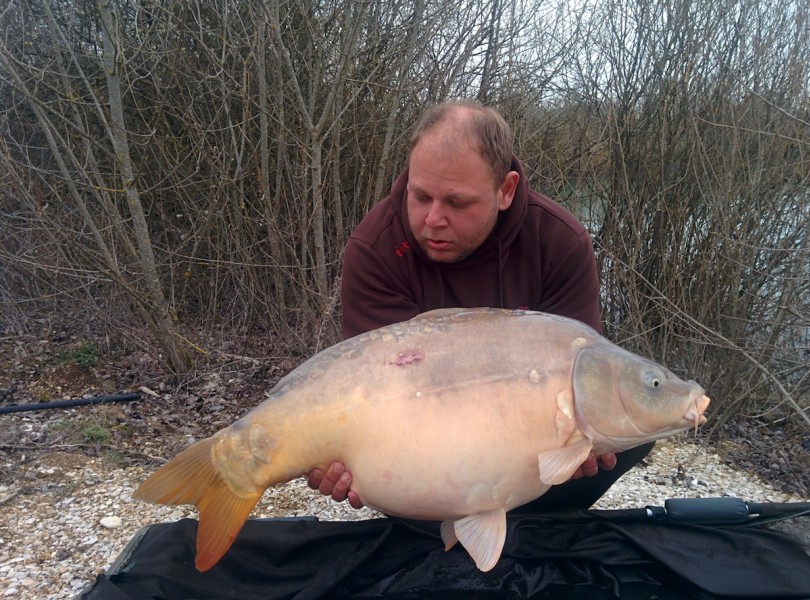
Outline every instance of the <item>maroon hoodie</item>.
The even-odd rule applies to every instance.
[[[410,319],[420,313],[437,308],[468,307],[526,308],[575,318],[601,331],[598,276],[592,242],[584,226],[556,202],[529,189],[522,167],[514,157],[511,169],[519,173],[520,179],[511,206],[500,214],[495,228],[481,246],[465,259],[455,263],[439,263],[428,258],[415,240],[408,224],[406,209],[408,170],[404,171],[393,184],[390,195],[373,207],[351,235],[345,250],[341,287],[342,327],[344,339],[389,324]]]

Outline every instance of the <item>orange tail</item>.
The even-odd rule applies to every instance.
[[[198,570],[205,571],[214,566],[231,546],[239,531],[262,494],[264,490],[248,495],[238,495],[230,489],[214,468],[211,458],[212,437],[192,445],[148,478],[133,494],[134,498],[154,503],[168,505],[195,504],[199,510],[199,525],[197,539],[197,554],[195,564]]]

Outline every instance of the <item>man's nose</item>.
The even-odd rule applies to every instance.
[[[426,216],[425,221],[426,225],[432,228],[436,228],[446,226],[447,220],[444,210],[440,202],[435,201],[435,200],[431,202],[430,208]]]

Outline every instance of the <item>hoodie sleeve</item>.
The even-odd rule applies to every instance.
[[[413,298],[413,292],[390,268],[374,249],[361,239],[351,237],[345,249],[341,285],[342,333],[344,339],[390,324],[407,320],[419,314],[420,310]]]

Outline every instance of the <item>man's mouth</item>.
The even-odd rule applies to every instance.
[[[433,250],[446,250],[452,245],[451,241],[428,238],[426,241],[426,245]]]

